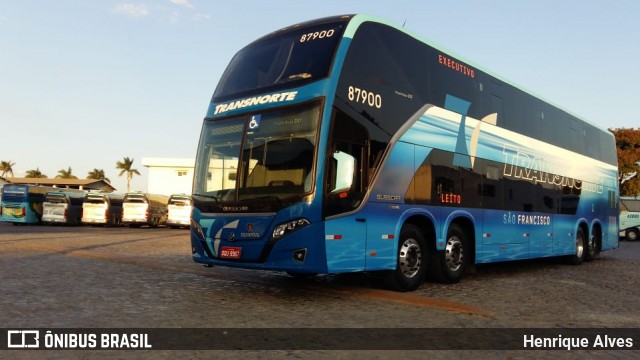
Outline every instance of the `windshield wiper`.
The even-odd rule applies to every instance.
[[[215,200],[216,204],[217,203],[219,202],[219,198],[216,196],[212,195],[198,194],[194,193],[193,196],[197,196],[211,199]]]
[[[291,75],[286,79],[290,80],[305,79],[311,78],[312,76],[311,74],[307,73],[301,73],[299,74],[295,74]]]
[[[302,73],[298,74],[295,74],[291,75],[286,78],[282,79],[280,79],[275,83],[279,84],[282,84],[292,82],[298,80],[304,80],[308,79],[312,77],[312,75],[308,73]]]

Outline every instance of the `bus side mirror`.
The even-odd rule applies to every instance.
[[[355,171],[355,158],[351,155],[347,153],[339,151],[336,151],[330,161],[330,177],[329,179],[330,183],[331,195],[348,192],[352,187],[354,181]]]

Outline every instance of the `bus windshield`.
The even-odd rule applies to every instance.
[[[65,195],[63,194],[50,194],[52,193],[45,195],[45,197],[44,201],[50,203],[62,204],[67,203],[67,199]]]
[[[186,196],[171,196],[168,202],[169,205],[186,206],[190,205],[191,200],[190,197]]]
[[[253,200],[279,205],[297,201],[303,196],[311,192],[314,170],[314,157],[316,148],[318,125],[321,113],[321,107],[319,102],[312,103],[282,110],[251,114],[220,120],[209,120],[205,121],[199,148],[194,188],[194,200],[217,204],[228,204],[241,202],[247,204]]]
[[[84,203],[98,204],[102,204],[107,203],[107,198],[103,195],[87,195],[85,199],[84,198]]]
[[[147,203],[148,201],[147,197],[143,194],[126,194],[123,201],[129,203]]]
[[[247,46],[236,54],[223,74],[211,101],[225,101],[232,98],[275,89],[281,86],[299,86],[304,83],[314,81],[327,76],[331,65],[332,59],[346,24],[344,20],[339,22],[331,22],[291,28],[263,38]]]
[[[26,186],[18,185],[4,185],[2,192],[2,198],[4,202],[17,202],[28,201],[28,190]]]

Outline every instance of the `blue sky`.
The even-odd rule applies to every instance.
[[[16,177],[37,167],[50,178],[70,166],[78,177],[84,178],[92,168],[103,169],[119,191],[126,191],[125,177],[119,177],[114,164],[126,156],[135,158],[134,166],[144,174],[134,178],[132,189],[146,190],[147,172],[140,162],[142,157],[194,158],[201,125],[212,93],[230,58],[246,44],[267,33],[295,23],[330,15],[361,13],[382,17],[399,24],[481,68],[490,71],[601,127],[615,128],[640,126],[640,1],[632,0],[523,0],[441,1],[373,0],[367,1],[331,0],[313,1],[109,0],[0,0],[0,160],[13,161]]]

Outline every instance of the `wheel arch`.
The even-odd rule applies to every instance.
[[[470,214],[460,214],[457,216],[452,218],[447,222],[445,234],[449,227],[454,224],[459,225],[468,237],[468,244],[471,256],[469,264],[475,264],[476,260],[476,229],[475,222],[473,218]]]
[[[591,228],[591,232],[588,233],[596,235],[596,239],[599,243],[600,246],[602,246],[603,230],[601,221],[598,219],[596,219],[592,221]]]
[[[414,213],[410,214],[400,222],[400,225],[397,230],[398,235],[405,224],[411,224],[417,226],[423,233],[427,241],[433,240],[437,239],[435,220],[431,214],[427,213]],[[429,247],[432,243],[428,243]]]
[[[578,220],[575,227],[575,233],[576,235],[579,230],[582,230],[584,235],[587,236],[589,236],[590,235],[588,221],[584,218],[582,218]]]

